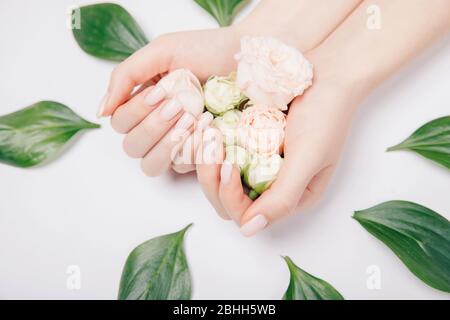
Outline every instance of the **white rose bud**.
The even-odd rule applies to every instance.
[[[225,145],[235,145],[237,141],[237,128],[240,121],[241,116],[242,112],[238,110],[231,110],[226,112],[221,116],[215,118],[212,123],[216,128],[220,130],[224,138],[223,141]]]
[[[244,170],[248,164],[250,159],[250,155],[248,151],[245,149],[241,147],[237,146],[227,146],[225,149],[226,158],[224,159],[226,160],[233,164],[238,165],[240,169],[241,175],[243,174]]]
[[[235,73],[231,73],[228,77],[214,76],[209,79],[204,86],[205,105],[208,111],[209,111],[215,115],[221,115],[227,111],[237,108],[246,98],[245,97],[235,83]]]
[[[283,162],[283,158],[279,154],[275,154],[269,157],[266,157],[254,155],[247,166],[244,171],[244,181],[254,194],[253,197],[261,194],[270,187],[270,186],[275,180]],[[248,195],[252,197],[252,193]]]

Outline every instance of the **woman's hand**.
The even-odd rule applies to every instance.
[[[172,159],[194,128],[201,132],[209,123],[212,119],[212,115],[206,114],[197,119],[189,113],[183,111],[183,107],[178,99],[166,99],[164,91],[154,85],[164,73],[180,68],[187,68],[203,81],[212,74],[227,74],[236,68],[233,55],[239,49],[239,38],[232,28],[225,28],[205,31],[198,31],[169,34],[159,37],[115,68],[112,74],[108,94],[100,111],[100,115],[105,116],[112,115],[111,124],[117,132],[125,134],[124,149],[129,156],[136,158],[142,158],[142,169],[147,175],[154,176],[161,174],[171,166]],[[134,87],[146,83],[150,85],[133,96],[130,95]],[[193,170],[196,166],[189,165],[183,167],[185,171]]]
[[[450,2],[443,0],[429,0],[425,11],[423,0],[376,0],[363,2],[322,44],[306,56],[315,65],[315,77],[313,86],[302,96],[295,99],[289,110],[286,131],[284,161],[277,179],[256,201],[252,202],[243,191],[238,170],[226,162],[222,165],[218,164],[198,164],[198,176],[208,198],[219,213],[235,220],[244,235],[251,236],[277,220],[294,212],[297,207],[309,207],[316,203],[325,190],[333,174],[357,107],[364,98],[375,88],[437,39],[450,31]],[[367,15],[366,8],[370,5],[376,5],[383,14],[382,28],[373,30],[367,27]]]
[[[156,39],[116,67],[111,76],[108,90],[99,110],[99,116],[112,116],[111,122],[115,130],[126,135],[124,142],[124,148],[127,154],[135,158],[143,158],[142,169],[148,175],[152,176],[160,174],[172,166],[176,172],[184,173],[195,169],[193,158],[199,143],[202,129],[213,119],[209,113],[199,120],[183,112],[179,101],[165,99],[164,93],[155,89],[154,84],[166,73],[179,68],[190,69],[202,82],[212,75],[226,75],[236,70],[236,62],[233,55],[239,51],[239,42],[242,35],[262,35],[276,37],[302,51],[310,50],[323,41],[362,0],[343,0],[330,3],[325,9],[318,1],[304,0],[266,0],[260,2],[255,10],[238,25],[227,28],[201,31],[183,32],[164,35]],[[185,150],[182,163],[176,155],[181,148]],[[302,20],[302,28],[290,28],[297,22]],[[133,88],[144,85],[136,94],[132,94]],[[178,164],[171,164],[174,159]]]
[[[345,79],[345,75],[334,75],[331,68],[321,68],[322,63],[316,60],[312,54],[307,58],[315,64],[316,78],[313,86],[302,96],[295,99],[291,105],[288,113],[284,152],[284,161],[277,179],[256,201],[251,201],[245,193],[241,181],[239,170],[227,162],[220,164],[223,159],[223,150],[218,150],[218,161],[211,164],[197,164],[198,178],[207,197],[221,216],[232,219],[241,227],[241,231],[245,236],[250,236],[283,217],[295,212],[297,208],[307,208],[313,206],[323,194],[333,174],[337,164],[358,103],[364,95],[364,90],[358,92],[349,80]]]

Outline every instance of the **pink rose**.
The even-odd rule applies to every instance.
[[[196,117],[202,113],[204,108],[204,102],[202,86],[196,76],[190,71],[186,69],[178,69],[169,73],[160,80],[157,85],[163,88],[166,93],[166,98],[177,98],[183,106],[185,111],[190,113]]]
[[[296,49],[287,45],[276,39],[268,37],[252,37],[246,36],[241,39],[241,51],[235,57],[238,62],[237,77],[236,81],[238,86],[250,100],[257,104],[261,104],[278,108],[281,110],[287,110],[287,105],[297,96],[301,95],[308,87],[312,85],[313,73],[313,65]]]
[[[281,153],[283,148],[283,143],[285,134],[286,120],[286,115],[278,109],[260,106],[250,106],[243,111],[241,117],[237,130],[238,140],[240,146],[246,149],[251,153],[257,153],[264,156],[268,156]]]

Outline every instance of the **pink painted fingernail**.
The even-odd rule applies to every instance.
[[[241,234],[247,237],[250,237],[256,234],[267,226],[268,222],[268,220],[262,215],[258,215],[254,217],[249,221],[243,225],[240,229]]]
[[[230,161],[225,160],[222,165],[221,168],[220,176],[221,178],[221,184],[223,185],[227,185],[230,181],[233,167]]]
[[[109,95],[107,92],[103,97],[100,103],[99,108],[97,114],[97,118],[101,118],[103,115],[107,101],[109,97]]]
[[[165,121],[168,121],[175,117],[181,110],[182,109],[182,105],[181,104],[177,99],[173,98],[163,105],[161,110],[160,113],[161,118]]]
[[[187,112],[183,114],[183,115],[177,122],[175,126],[175,129],[187,129],[194,123],[194,119],[196,118],[189,113]]]
[[[164,89],[159,86],[155,86],[147,95],[144,99],[144,101],[145,105],[150,106],[152,106],[156,104],[162,100],[166,95],[166,93]]]
[[[206,111],[208,112],[204,112],[200,117],[197,123],[197,125],[196,130],[200,132],[201,132],[212,122],[214,117],[213,116],[210,112]]]

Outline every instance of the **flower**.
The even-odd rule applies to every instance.
[[[278,109],[265,107],[263,106],[255,105],[246,108],[242,113],[239,124],[237,128],[238,144],[246,149],[251,153],[257,153],[266,156],[270,156],[274,154],[278,154],[282,152],[285,133],[286,121],[286,115]]]
[[[208,111],[209,111],[215,115],[220,115],[224,113],[229,110],[237,108],[246,98],[242,93],[235,83],[236,73],[231,73],[228,77],[214,76],[209,78],[204,87],[205,105]]]
[[[241,174],[243,174],[244,170],[248,164],[250,159],[250,155],[248,151],[241,147],[233,145],[232,145],[225,147],[225,156],[226,154],[225,160],[230,162],[231,163],[239,166]]]
[[[241,39],[241,50],[235,57],[238,63],[236,84],[244,93],[249,98],[255,103],[267,105],[271,107],[275,107],[281,110],[287,110],[287,105],[297,96],[301,95],[308,87],[312,85],[313,73],[313,65],[296,49],[287,45],[276,39],[268,37],[252,37],[246,36]]]
[[[235,145],[237,142],[237,127],[240,121],[242,112],[238,110],[230,110],[226,112],[221,116],[217,117],[211,122],[215,127],[220,130],[224,138],[223,141],[225,145]]]
[[[250,162],[244,170],[244,181],[247,186],[252,189],[255,193],[259,195],[269,188],[270,186],[277,177],[279,171],[283,162],[283,158],[279,154],[275,154],[269,157],[266,157],[255,155],[251,158]]]
[[[183,106],[185,111],[190,113],[196,117],[202,113],[204,108],[204,101],[202,88],[200,83],[196,76],[190,71],[186,69],[178,69],[171,72],[160,80],[157,85],[162,87],[166,93],[166,98],[177,98]]]

